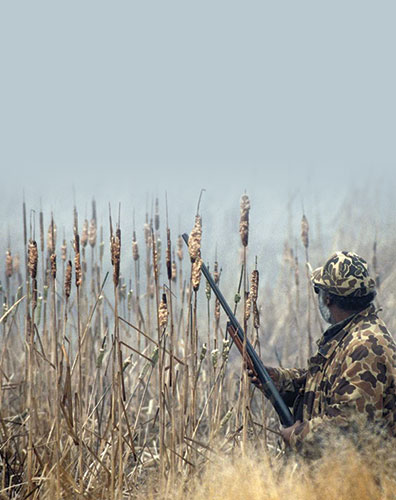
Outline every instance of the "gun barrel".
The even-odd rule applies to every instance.
[[[262,361],[251,344],[246,338],[246,350],[248,355],[251,359],[266,395],[270,400],[279,416],[282,425],[286,427],[293,425],[294,421],[293,417],[289,409],[283,400],[267,371]],[[214,281],[209,271],[204,263],[202,263],[201,270],[218,300],[233,327],[241,341],[244,342],[245,335],[243,330],[221,292],[219,288]],[[185,232],[182,236],[188,246],[188,236]]]

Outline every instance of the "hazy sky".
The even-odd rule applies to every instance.
[[[262,216],[272,217],[270,227],[278,229],[288,193],[297,193],[297,207],[329,206],[358,184],[378,182],[387,185],[396,164],[396,68],[394,63],[396,42],[396,3],[392,1],[215,1],[88,1],[0,1],[0,127],[1,209],[6,215],[18,210],[24,188],[29,206],[37,210],[41,195],[45,209],[66,210],[71,221],[72,184],[76,187],[77,202],[85,212],[94,193],[104,205],[127,200],[128,218],[133,207],[143,210],[148,193],[163,197],[167,190],[173,219],[190,229],[200,188],[207,188],[203,208],[220,225],[231,204],[238,215],[239,196],[246,188]],[[7,230],[3,219],[2,234]]]

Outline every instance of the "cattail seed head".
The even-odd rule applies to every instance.
[[[174,259],[172,262],[172,269],[171,280],[174,282],[176,282],[177,278],[177,267],[176,262]]]
[[[38,252],[37,245],[36,241],[31,239],[29,242],[28,249],[28,268],[31,279],[35,279],[37,274]]]
[[[216,322],[216,326],[218,326],[220,318],[220,303],[218,299],[219,298],[216,298],[215,303],[215,307],[214,314]]]
[[[96,244],[97,234],[97,230],[96,219],[92,218],[90,221],[88,233],[88,240],[91,247],[94,247]]]
[[[137,232],[133,231],[132,251],[132,253],[134,262],[135,260],[136,262],[139,258],[139,253],[138,244],[136,238],[136,233]]]
[[[180,262],[183,260],[183,239],[181,235],[179,235],[177,242],[177,255]]]
[[[57,227],[53,220],[54,219],[52,219],[48,229],[47,236],[47,248],[50,254],[55,252],[56,244],[57,231]]]
[[[44,252],[44,222],[43,213],[44,212],[40,211],[39,219],[40,231],[40,244],[41,252]]]
[[[213,275],[215,283],[218,284],[219,282],[221,271],[221,269],[219,272],[219,268],[218,263],[219,262],[215,261],[214,266],[214,270]]]
[[[121,243],[121,232],[120,228],[117,228],[116,233],[111,238],[111,260],[113,267],[113,281],[115,286],[117,287],[119,282],[120,270],[120,265]]]
[[[71,290],[72,274],[72,263],[69,259],[66,266],[65,277],[64,289],[65,295],[67,299],[70,297]]]
[[[88,235],[89,227],[89,223],[87,219],[85,219],[83,223],[81,235],[81,245],[85,248],[88,242]]]
[[[194,261],[192,264],[192,284],[194,292],[198,291],[200,283],[201,275],[202,260],[199,254],[198,256]]]
[[[54,280],[56,279],[56,254],[54,253],[52,253],[50,257],[50,261],[51,273]]]
[[[160,226],[159,206],[159,202],[158,198],[156,198],[155,203],[155,209],[154,224],[155,230],[158,231]]]
[[[301,225],[301,237],[303,245],[306,249],[308,248],[309,244],[309,226],[308,221],[304,213],[302,218]]]
[[[158,315],[159,313],[159,322],[160,326],[162,329],[166,327],[168,320],[168,315],[167,300],[166,295],[164,292],[162,295],[162,299],[159,306],[159,310]]]
[[[168,280],[171,280],[172,276],[172,271],[171,252],[171,243],[170,230],[171,229],[167,228],[167,240],[166,259],[166,263]]]
[[[6,253],[6,271],[5,273],[7,278],[11,278],[13,273],[13,261],[12,256],[10,250],[7,250]]]
[[[75,279],[76,287],[80,287],[82,283],[82,272],[80,256],[80,242],[78,233],[76,233],[74,239],[75,260]]]
[[[61,248],[61,258],[63,262],[65,262],[67,258],[67,243],[65,239],[64,238]]]
[[[13,272],[17,274],[20,272],[20,258],[19,254],[16,254],[13,259]]]
[[[245,248],[248,244],[249,226],[249,218],[250,204],[249,197],[245,194],[241,196],[240,209],[241,214],[240,219],[240,233],[242,244]]]
[[[191,261],[192,263],[199,257],[200,253],[201,242],[202,232],[202,221],[200,216],[196,214],[194,227],[191,232],[188,241],[188,245]]]

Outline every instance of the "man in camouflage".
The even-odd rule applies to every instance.
[[[382,320],[378,317],[373,301],[376,293],[374,280],[369,276],[367,264],[360,256],[350,252],[336,252],[324,265],[313,272],[312,281],[316,293],[321,314],[325,321],[331,324],[318,342],[318,352],[308,362],[307,369],[292,369],[268,368],[269,373],[287,404],[294,409],[295,424],[281,431],[284,439],[292,448],[308,456],[316,455],[311,452],[321,446],[325,437],[335,430],[349,435],[361,428],[376,428],[396,438],[396,345]]]

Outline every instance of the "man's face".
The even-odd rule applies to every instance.
[[[318,304],[321,315],[324,321],[331,324],[334,324],[334,321],[332,317],[331,312],[326,302],[327,302],[327,297],[328,295],[324,290],[320,289],[318,291]]]

